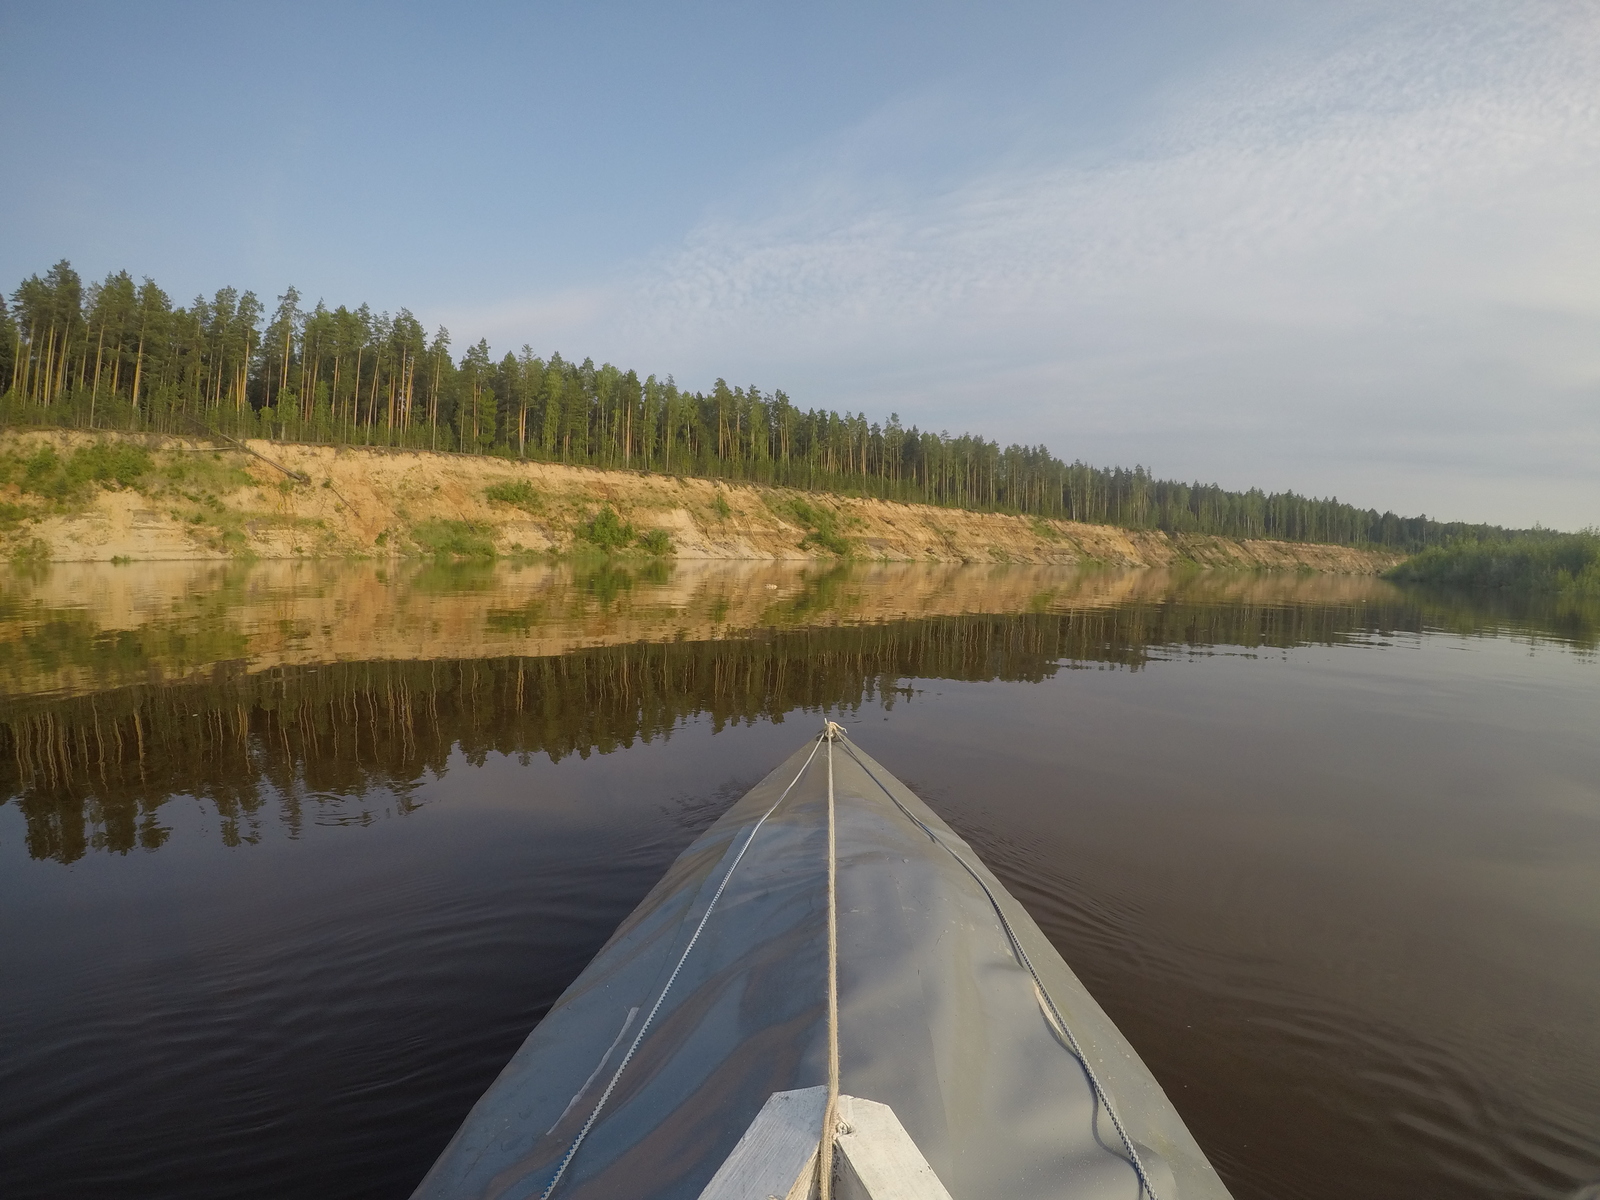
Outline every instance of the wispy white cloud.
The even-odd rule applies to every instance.
[[[554,313],[479,313],[507,331],[533,318],[628,362],[669,367],[695,382],[717,373],[787,387],[801,399],[1049,443],[1067,456],[1152,463],[1160,472],[1333,491],[1360,500],[1479,518],[1573,524],[1600,520],[1600,44],[1600,8],[1530,2],[1504,5],[1434,4],[1325,21],[1152,98],[1149,122],[1095,162],[1045,156],[978,167],[953,186],[922,188],[901,169],[874,169],[918,121],[915,97],[808,156],[808,183],[756,191],[611,287],[556,302]]]

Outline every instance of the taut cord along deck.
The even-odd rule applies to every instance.
[[[615,1089],[619,1080],[634,1056],[700,936],[734,872],[765,822],[777,809],[809,767],[816,750],[814,746],[812,752],[789,785],[751,830],[738,854],[729,866],[677,963],[604,1091],[558,1165],[556,1172],[541,1194],[540,1200],[549,1200]]]

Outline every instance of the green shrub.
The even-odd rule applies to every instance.
[[[77,450],[68,461],[66,469],[69,479],[85,482],[114,483],[123,487],[132,486],[153,469],[150,456],[142,447],[123,443],[99,443]]]
[[[160,472],[162,478],[172,484],[222,493],[230,492],[242,487],[253,485],[256,481],[242,468],[224,460],[217,454],[184,454],[163,467]]]
[[[726,520],[731,514],[731,507],[722,491],[718,490],[715,495],[713,505],[719,519]]]
[[[96,443],[79,449],[63,458],[53,446],[43,445],[26,457],[8,456],[0,465],[0,482],[16,482],[23,492],[58,501],[78,499],[92,484],[131,486],[152,470],[151,458],[142,447],[116,443]]]
[[[631,524],[623,522],[611,506],[606,504],[587,522],[580,524],[576,532],[577,538],[609,553],[624,548],[634,541],[637,532]]]
[[[24,492],[55,498],[64,498],[69,489],[63,465],[53,446],[46,445],[21,462],[21,477],[17,481]]]
[[[527,480],[511,480],[507,479],[491,485],[485,489],[485,496],[489,501],[502,503],[531,513],[540,511],[543,506],[543,499]]]
[[[673,552],[673,545],[669,534],[663,529],[655,528],[640,536],[639,545],[650,554],[656,556],[667,556]]]
[[[1428,548],[1390,571],[1387,577],[1396,581],[1527,592],[1600,596],[1600,533],[1590,530],[1575,534],[1550,533],[1511,541],[1461,541],[1448,546]]]
[[[491,530],[487,527],[473,522],[457,520],[432,520],[419,523],[410,530],[411,538],[423,551],[437,558],[491,558],[495,556]]]
[[[790,511],[799,524],[808,530],[800,543],[802,549],[815,546],[843,557],[849,556],[853,550],[850,541],[838,531],[838,515],[832,510],[814,506],[802,498],[796,497],[790,503]]]

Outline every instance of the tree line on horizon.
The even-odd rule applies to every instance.
[[[821,491],[1167,531],[1419,550],[1456,541],[1505,538],[1513,531],[1360,508],[1337,500],[1158,479],[1146,468],[1102,468],[1056,458],[1048,449],[903,426],[898,414],[874,423],[864,414],[800,408],[783,392],[717,382],[707,391],[682,389],[672,378],[522,349],[496,359],[483,338],[457,356],[443,326],[430,335],[413,313],[306,304],[290,286],[270,311],[253,292],[227,287],[179,306],[148,276],[137,284],[126,270],[86,285],[65,259],[0,299],[0,424],[179,433],[213,430],[239,437],[425,449],[742,480]]]

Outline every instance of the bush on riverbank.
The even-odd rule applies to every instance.
[[[543,498],[527,480],[508,479],[491,485],[485,489],[485,496],[488,500],[517,508],[534,515],[542,513],[544,507]]]
[[[66,457],[59,454],[54,446],[44,445],[25,456],[14,454],[0,455],[0,485],[15,483],[21,492],[60,502],[81,498],[91,483],[129,487],[139,482],[154,467],[149,454],[141,447],[124,443],[99,442],[78,448]]]
[[[808,531],[800,544],[802,548],[818,547],[841,557],[849,557],[852,551],[851,542],[838,530],[838,515],[834,510],[820,505],[814,506],[795,496],[789,502],[789,513]]]
[[[664,529],[652,529],[639,534],[631,523],[623,521],[609,504],[604,506],[589,520],[578,525],[575,531],[575,551],[585,547],[601,550],[608,556],[637,548],[654,557],[664,557],[672,554],[674,548],[669,534]]]
[[[1519,541],[1464,541],[1425,550],[1390,571],[1386,576],[1393,581],[1600,597],[1600,530],[1588,530],[1575,534],[1547,533],[1544,537],[1531,536]]]
[[[443,519],[420,522],[410,530],[412,539],[423,552],[436,558],[459,559],[493,559],[496,553],[491,530],[475,522]]]
[[[639,545],[647,553],[653,556],[660,557],[671,555],[673,551],[673,545],[670,536],[666,530],[657,528],[649,531],[639,537]]]
[[[622,521],[611,505],[605,505],[588,521],[579,525],[575,532],[576,539],[608,553],[613,553],[626,547],[635,540],[636,532],[632,524]]]

